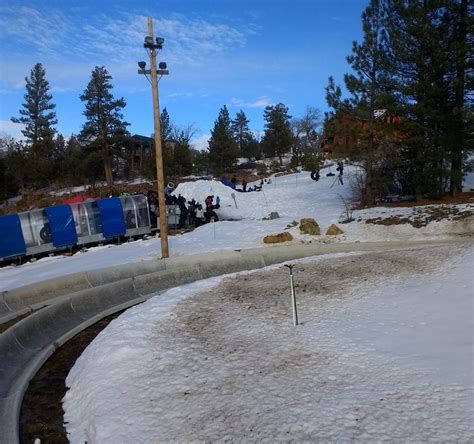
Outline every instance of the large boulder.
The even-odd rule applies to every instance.
[[[302,218],[300,222],[300,231],[302,234],[306,234],[318,236],[321,234],[320,228],[316,221],[312,218]]]
[[[344,233],[342,229],[340,229],[337,225],[333,224],[327,229],[326,235],[339,235]]]
[[[263,242],[267,244],[281,243],[293,240],[293,236],[288,232],[284,232],[274,235],[269,235],[264,237]]]

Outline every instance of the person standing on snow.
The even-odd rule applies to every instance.
[[[338,162],[338,166],[335,170],[339,172],[338,179],[340,184],[343,185],[343,174],[344,166],[342,161],[340,161]]]
[[[201,204],[198,204],[196,207],[194,222],[195,220],[195,226],[196,228],[200,226],[204,223],[205,219],[205,215]]]
[[[206,209],[206,223],[211,221],[210,220],[212,216],[214,219],[214,221],[218,221],[218,217],[214,210],[215,206],[214,208],[213,201],[214,195],[210,195],[205,199]]]

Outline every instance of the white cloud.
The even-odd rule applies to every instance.
[[[144,38],[147,34],[147,17],[143,15],[118,12],[111,16],[101,15],[69,14],[54,7],[30,6],[17,7],[0,5],[0,43],[4,59],[8,58],[8,69],[2,69],[0,73],[0,87],[5,90],[24,87],[24,77],[28,75],[34,63],[41,61],[47,70],[47,77],[56,92],[80,90],[89,77],[92,67],[105,65],[114,79],[128,79],[137,77],[136,62],[140,60],[148,61],[148,56],[143,46]],[[165,37],[165,44],[158,60],[165,60],[174,72],[188,72],[192,70],[202,69],[219,54],[230,55],[234,49],[244,46],[247,42],[248,28],[242,31],[236,27],[226,24],[223,19],[209,18],[191,18],[176,14],[153,21],[155,35]]]
[[[33,48],[42,54],[55,58],[61,58],[65,53],[70,58],[90,59],[91,57],[118,63],[120,62],[141,59],[144,55],[143,41],[147,33],[147,17],[135,14],[119,13],[114,17],[99,14],[92,20],[79,15],[66,15],[54,8],[45,9],[29,7],[0,6],[0,26],[4,35],[13,41],[10,50],[18,44],[22,47]],[[167,58],[179,62],[193,63],[211,54],[243,46],[246,42],[245,34],[232,26],[203,19],[192,19],[179,15],[175,15],[169,18],[154,20],[154,33],[164,37]],[[107,60],[102,56],[108,55]]]
[[[273,102],[266,96],[262,96],[257,99],[253,101],[249,102],[244,101],[240,99],[234,98],[230,99],[233,106],[243,108],[253,108],[264,109],[268,106],[273,106]]]
[[[194,147],[194,148],[198,150],[203,151],[208,149],[208,142],[210,138],[210,134],[206,135],[204,135],[192,141],[191,143]]]
[[[16,7],[7,5],[0,7],[0,27],[4,35],[9,37],[25,45],[36,48],[39,53],[51,55],[61,48],[64,37],[68,35],[70,31],[71,23],[69,19],[58,10],[50,10],[46,13],[34,8],[25,6]]]
[[[176,92],[172,93],[166,94],[163,96],[168,99],[173,99],[185,97],[194,97],[195,95],[194,93],[190,92]]]
[[[15,123],[11,121],[7,120],[8,121],[0,120],[0,136],[4,137],[7,136],[12,137],[15,139],[20,140],[25,138],[21,132],[21,130],[25,128],[24,124],[19,123]]]

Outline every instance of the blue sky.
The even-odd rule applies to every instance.
[[[148,60],[142,41],[147,32],[147,16],[153,16],[155,34],[165,38],[165,45],[158,59],[167,62],[171,74],[160,81],[160,105],[167,108],[172,121],[179,126],[193,125],[196,131],[195,139],[198,146],[203,146],[221,107],[226,104],[232,117],[241,109],[247,114],[252,131],[263,131],[263,110],[265,106],[281,102],[288,106],[291,116],[301,116],[308,105],[327,110],[324,90],[329,76],[333,75],[338,83],[349,69],[345,57],[350,54],[352,41],[361,39],[361,14],[368,0],[134,0],[82,0],[4,1],[0,2],[0,133],[19,136],[19,127],[9,121],[12,116],[17,116],[23,100],[25,80],[35,63],[41,62],[45,68],[58,118],[57,130],[66,135],[79,132],[84,121],[84,106],[79,97],[86,87],[94,66],[105,66],[113,78],[113,96],[124,98],[127,103],[124,113],[131,134],[150,135],[153,131],[151,87],[144,77],[137,74],[137,60]]]

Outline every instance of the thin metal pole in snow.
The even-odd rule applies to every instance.
[[[212,216],[213,227],[214,239],[216,239],[216,235],[215,222],[215,218],[216,217]]]
[[[293,317],[293,322],[294,326],[295,326],[299,325],[298,320],[297,308],[296,303],[296,299],[294,283],[292,270],[295,265],[293,264],[289,264],[291,265],[285,265],[288,269],[289,267],[290,275],[290,284],[292,301]]]
[[[265,201],[265,202],[267,209],[268,213],[270,211],[268,203],[265,192],[263,189],[263,188],[262,186],[262,191]]]
[[[334,181],[330,187],[331,188],[335,185],[339,178],[337,176]]]

